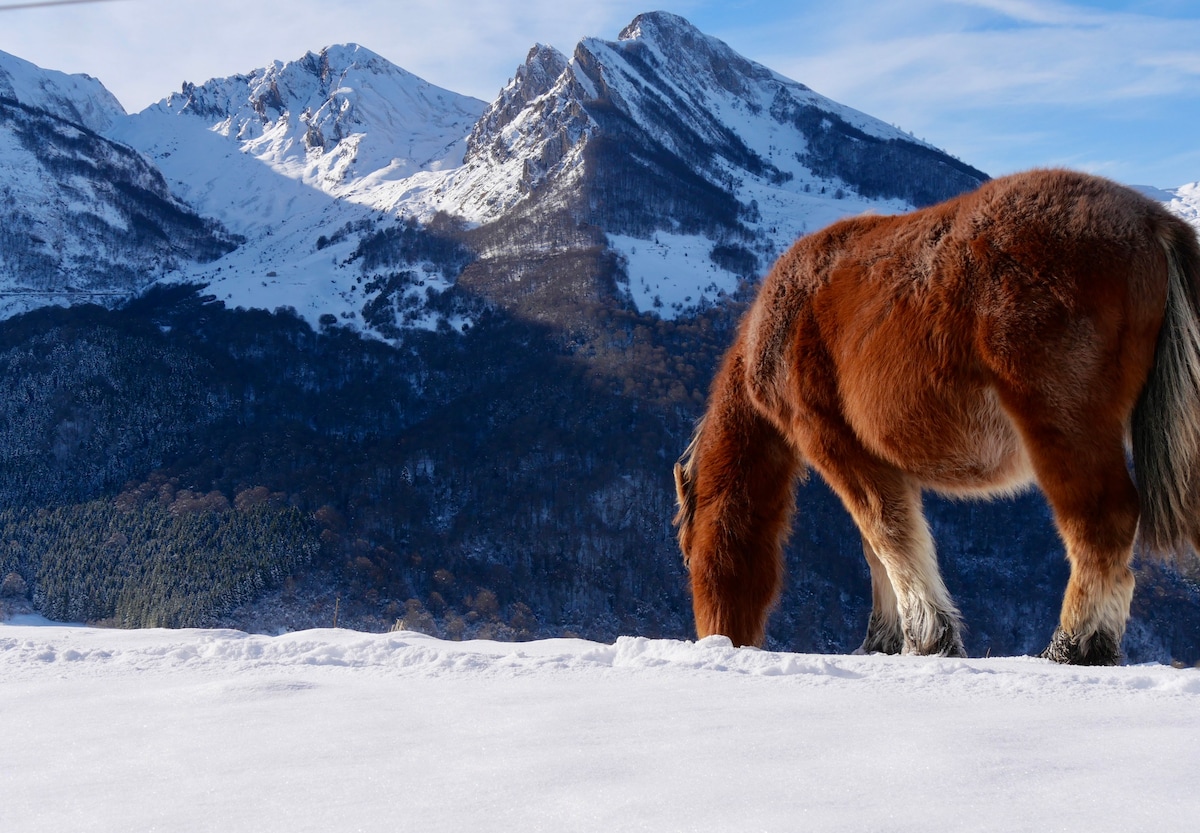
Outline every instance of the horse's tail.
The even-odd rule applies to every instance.
[[[1146,550],[1164,554],[1185,552],[1189,546],[1200,552],[1200,246],[1191,227],[1174,217],[1159,224],[1158,238],[1167,256],[1167,299],[1153,365],[1133,414],[1131,428],[1134,465],[1140,496],[1139,542]]]

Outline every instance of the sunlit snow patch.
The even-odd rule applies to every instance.
[[[1196,227],[1200,231],[1200,182],[1195,182],[1173,189],[1166,194],[1166,202],[1170,210]]]
[[[619,256],[628,280],[626,288],[632,301],[640,312],[652,312],[664,319],[671,320],[681,314],[715,302],[724,295],[732,294],[738,285],[738,276],[717,265],[710,256],[716,244],[704,237],[659,231],[649,240],[614,234],[607,235],[609,245]]]

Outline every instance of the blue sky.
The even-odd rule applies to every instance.
[[[1067,165],[1129,183],[1173,187],[1200,179],[1200,4],[1192,0],[1095,1],[1019,0],[840,0],[836,3],[774,0],[659,0],[657,7],[680,14],[745,55],[832,98],[906,129],[993,175],[1044,165]],[[358,42],[433,83],[490,101],[535,42],[548,43],[568,53],[582,36],[612,39],[637,13],[655,8],[654,3],[613,0],[353,0],[112,0],[95,4],[0,11],[0,49],[49,68],[95,75],[133,112],[178,89],[181,83],[246,72],[276,59],[291,60],[331,43]]]

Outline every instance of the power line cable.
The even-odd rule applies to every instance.
[[[118,0],[42,0],[39,2],[27,2],[0,4],[0,12],[54,6],[104,2],[115,2]]]

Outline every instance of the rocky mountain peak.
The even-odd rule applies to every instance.
[[[618,255],[623,273],[615,279],[638,309],[672,317],[733,292],[740,278],[752,277],[798,234],[863,210],[901,211],[958,193],[986,179],[984,175],[874,118],[825,98],[803,85],[746,58],[676,15],[655,11],[635,18],[614,41],[588,37],[577,45],[569,62],[552,48],[536,45],[469,137],[465,168],[442,193],[444,209],[485,225],[514,214],[528,218],[524,224],[509,223],[494,242],[497,252],[510,246],[514,228],[556,230],[528,243],[541,249],[595,246],[597,237],[579,230],[603,230],[605,244]]]
[[[639,14],[625,27],[621,31],[618,36],[618,40],[628,40],[661,35],[665,33],[669,36],[675,33],[684,32],[694,35],[703,35],[700,31],[683,17],[664,11],[653,11]]]
[[[748,80],[765,81],[780,77],[767,68],[743,57],[722,41],[704,33],[680,16],[659,11],[639,15],[619,33],[618,41],[628,43],[627,48],[649,48],[670,60],[663,63],[662,69],[674,77],[687,78],[691,84],[709,88],[717,87],[734,94],[746,94]]]
[[[559,79],[569,66],[568,58],[552,46],[537,44],[529,50],[524,64],[517,68],[514,76],[502,90],[475,125],[467,142],[465,161],[470,162],[491,150],[504,155],[503,147],[497,144],[501,133],[528,107],[536,100],[550,93]]]
[[[289,62],[278,61],[247,74],[211,80],[201,85],[189,84],[153,108],[160,115],[199,117],[204,127],[238,142],[243,152],[290,176],[329,193],[341,194],[366,178],[391,181],[422,171],[461,164],[464,139],[485,108],[484,102],[434,86],[359,44],[332,45]]]
[[[518,68],[514,81],[517,85],[525,87],[535,96],[549,91],[557,79],[567,67],[569,62],[567,57],[552,46],[538,43],[529,50],[524,64]]]

